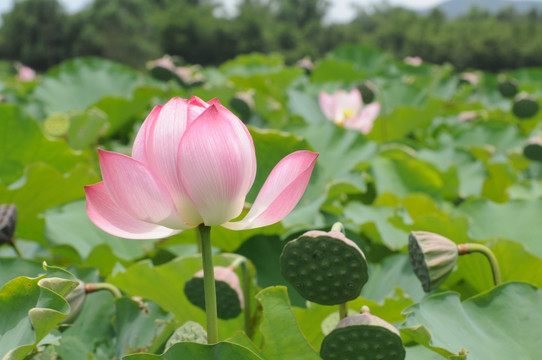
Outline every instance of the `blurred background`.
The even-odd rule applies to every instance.
[[[387,2],[362,0],[99,0],[0,0],[1,23],[0,34],[0,59],[19,62],[39,71],[44,71],[68,58],[95,55],[121,62],[135,68],[143,68],[148,61],[166,54],[177,56],[186,64],[217,65],[238,55],[252,52],[281,53],[289,65],[306,56],[316,60],[342,43],[360,43],[380,48],[400,59],[409,56],[420,56],[426,61],[440,64],[449,62],[459,71],[472,68],[494,72],[528,66],[542,66],[542,1],[482,0],[395,0]]]

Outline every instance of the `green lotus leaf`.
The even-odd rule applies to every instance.
[[[113,61],[92,57],[68,60],[53,68],[44,75],[43,80],[35,87],[34,96],[43,106],[44,111],[48,114],[55,112],[66,112],[72,110],[83,111],[106,95],[129,98],[136,87],[150,81],[130,68]]]
[[[0,358],[4,360],[23,360],[49,332],[55,328],[56,324],[70,312],[70,307],[65,298],[77,285],[74,277],[69,273],[61,269],[53,267],[46,267],[47,273],[36,278],[18,277],[5,284],[0,290],[0,314],[2,314],[2,322],[0,322]]]
[[[538,359],[540,348],[539,335],[537,330],[542,322],[542,314],[538,309],[542,308],[542,290],[525,283],[513,282],[504,284],[461,303],[457,293],[441,293],[427,298],[405,310],[406,320],[401,330],[402,336],[419,343],[445,356],[458,355],[462,348],[468,351],[468,359],[476,360],[491,359]]]
[[[262,322],[260,326],[260,330],[263,338],[262,351],[263,358],[274,359],[285,359],[316,360],[320,359],[318,354],[307,341],[300,329],[290,304],[285,287],[271,287],[261,291],[256,296],[263,309]]]
[[[466,215],[471,222],[469,229],[469,234],[472,239],[481,241],[496,238],[507,239],[516,241],[524,245],[527,251],[542,259],[542,243],[539,238],[542,238],[542,227],[539,226],[540,222],[540,214],[542,214],[542,199],[522,200],[515,200],[500,204],[484,199],[476,199],[462,204],[457,208],[456,213]]]
[[[85,157],[74,153],[66,144],[60,141],[53,141],[48,139],[44,136],[39,128],[38,123],[27,115],[19,108],[11,104],[0,104],[0,182],[8,185],[19,179],[23,176],[26,167],[30,164],[37,162],[43,162],[48,164],[63,173],[68,171],[74,167],[78,162],[85,161]]]
[[[37,163],[27,166],[24,181],[17,187],[4,188],[0,183],[0,199],[8,203],[13,203],[17,205],[18,213],[18,222],[15,234],[16,238],[24,238],[45,244],[44,231],[44,220],[40,214],[51,208],[84,197],[84,186],[98,181],[94,167],[81,163],[77,164],[70,172],[64,175],[54,168],[44,163]]]

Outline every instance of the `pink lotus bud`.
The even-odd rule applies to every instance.
[[[231,229],[238,230],[266,226],[280,221],[295,207],[306,189],[318,154],[308,151],[296,151],[283,158],[270,173],[247,215],[241,221],[229,222],[242,213],[246,196],[254,181],[256,173],[256,156],[252,138],[245,125],[216,99],[206,102],[196,97],[189,100],[174,98],[164,105],[155,107],[141,126],[134,143],[131,157],[99,149],[100,164],[103,181],[85,188],[87,200],[87,212],[91,220],[104,231],[119,237],[135,239],[163,238],[202,224],[209,226],[219,225]]]

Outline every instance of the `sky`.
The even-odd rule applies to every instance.
[[[352,10],[351,4],[361,5],[365,6],[380,2],[380,0],[329,0],[331,4],[331,10],[326,19],[326,21],[333,22],[347,22],[352,19],[355,14]],[[445,0],[388,0],[389,3],[393,5],[399,5],[412,8],[425,8],[433,6],[444,1]],[[59,0],[64,6],[68,12],[72,13],[81,9],[86,5],[92,1],[90,0]],[[0,0],[0,13],[4,13],[10,10],[16,0]],[[221,0],[225,5],[228,10],[233,11],[238,0]]]

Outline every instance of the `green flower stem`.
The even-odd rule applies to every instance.
[[[341,320],[348,316],[348,302],[346,302],[339,305],[339,310],[340,320]],[[344,226],[341,222],[337,222],[335,223],[334,223],[331,229],[331,231],[336,231],[345,234],[345,230]]]
[[[242,286],[244,301],[245,302],[244,307],[244,320],[245,332],[248,337],[252,339],[253,333],[251,313],[250,282],[251,281],[249,271],[248,265],[246,261],[241,262],[242,274]]]
[[[203,264],[204,282],[205,304],[207,323],[208,344],[214,344],[218,342],[218,330],[217,311],[216,294],[214,272],[210,234],[211,227],[200,224],[198,228],[198,241],[201,246],[202,260]]]
[[[501,278],[499,266],[496,258],[492,251],[487,247],[483,245],[474,243],[468,243],[466,244],[462,244],[458,245],[458,249],[459,255],[461,255],[476,252],[481,253],[486,256],[490,264],[493,276],[494,284],[496,286],[501,284]]]
[[[115,298],[119,298],[123,297],[119,289],[113,285],[108,283],[103,282],[101,283],[89,283],[85,284],[85,291],[86,293],[90,293],[101,290],[106,290],[111,292]]]

